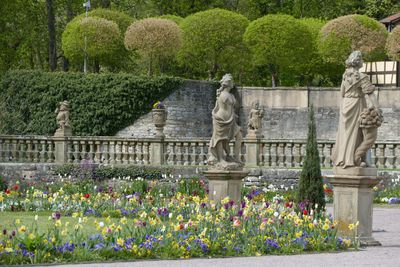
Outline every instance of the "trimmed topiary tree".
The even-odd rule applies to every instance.
[[[304,84],[310,86],[332,86],[337,83],[341,80],[344,69],[342,65],[334,64],[324,61],[321,55],[318,50],[318,43],[319,33],[321,29],[326,23],[326,21],[314,18],[305,18],[300,20],[300,22],[307,27],[311,34],[312,38],[312,55],[308,61],[304,62],[304,67],[302,70],[302,78],[299,84]]]
[[[298,203],[303,203],[307,206],[304,207],[309,211],[314,208],[317,203],[318,205],[318,210],[324,209],[325,205],[325,199],[320,164],[320,160],[317,142],[316,129],[313,106],[311,106],[309,110],[308,134],[307,138],[306,153],[303,164],[302,172],[301,172],[300,176],[297,199]]]
[[[344,65],[344,63],[348,56],[353,51],[358,50],[363,53],[363,60],[368,61],[383,60],[385,57],[385,46],[387,35],[387,31],[384,26],[384,25],[377,21],[364,15],[347,15],[329,21],[320,31],[319,44],[319,50],[324,59],[328,62]]]
[[[387,40],[386,47],[388,55],[391,59],[398,61],[400,61],[400,27],[395,27],[393,31],[389,34],[389,36]]]
[[[301,73],[304,68],[304,64],[310,60],[313,54],[313,49],[312,36],[307,27],[298,20],[291,16],[287,15],[267,15],[250,23],[244,35],[244,39],[247,45],[250,49],[253,55],[253,64],[257,66],[266,67],[271,75],[273,87],[277,85],[279,78],[279,73],[283,71]]]
[[[68,23],[62,37],[62,48],[66,57],[72,62],[76,63],[83,62],[84,57],[86,52],[89,59],[96,61],[100,64],[104,63],[106,65],[111,64],[110,61],[113,57],[120,49],[120,31],[116,23],[108,20],[96,17],[89,17],[87,18],[81,18],[75,19]],[[86,51],[85,50],[85,38],[86,40]]]
[[[237,13],[221,9],[212,9],[202,12],[196,13],[185,18],[180,25],[183,32],[183,44],[178,56],[178,61],[189,69],[196,78],[204,78],[208,77],[212,79],[224,72],[228,72],[237,75],[246,64],[247,58],[247,51],[242,40],[243,35],[249,22],[247,18]]]
[[[133,50],[138,52],[146,62],[148,67],[148,75],[152,76],[156,66],[159,67],[162,61],[175,56],[181,45],[181,32],[179,27],[175,22],[165,19],[149,18],[134,22],[127,30],[125,36],[125,47],[129,50]]]

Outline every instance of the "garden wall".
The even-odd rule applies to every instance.
[[[242,101],[242,107],[239,114],[241,126],[247,125],[249,112],[254,102],[259,102],[265,113],[262,123],[264,137],[268,139],[305,139],[307,134],[307,107],[312,103],[316,108],[316,118],[318,139],[331,140],[335,139],[339,117],[340,94],[338,88],[274,88],[245,87],[238,90]],[[177,138],[193,138],[210,137],[212,132],[211,112],[215,103],[215,83],[200,81],[187,81],[182,89],[173,93],[165,99],[168,110],[168,120],[164,131],[166,137]],[[378,140],[400,140],[400,88],[378,88],[376,91],[384,118],[384,123],[379,129]],[[118,132],[117,136],[142,137],[150,137],[154,135],[155,129],[151,121],[151,113],[141,117],[130,126]],[[245,135],[247,127],[242,127]]]

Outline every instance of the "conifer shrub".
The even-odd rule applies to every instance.
[[[319,211],[325,208],[325,199],[323,185],[323,181],[321,173],[320,160],[317,142],[316,129],[314,114],[314,109],[312,105],[309,110],[308,134],[307,138],[306,153],[304,160],[299,182],[297,199],[298,203],[303,203],[308,211],[314,208],[317,203]]]

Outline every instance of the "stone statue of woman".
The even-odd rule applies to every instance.
[[[215,106],[212,112],[213,126],[213,131],[209,146],[209,155],[208,164],[213,165],[216,169],[227,170],[237,169],[237,168],[241,167],[240,152],[242,140],[241,129],[236,122],[237,115],[235,113],[235,108],[236,100],[231,91],[234,87],[233,79],[231,74],[225,74],[220,82],[221,86],[217,91],[217,97]],[[235,137],[235,159],[230,154],[229,141]]]
[[[360,51],[353,51],[346,61],[346,68],[340,89],[342,97],[342,101],[340,107],[340,113],[338,129],[335,146],[332,155],[332,160],[335,166],[345,167],[359,166],[363,167],[367,166],[365,159],[365,155],[375,142],[377,135],[377,128],[382,124],[382,118],[374,92],[375,87],[371,83],[367,75],[359,72],[359,69],[363,66],[362,56]]]

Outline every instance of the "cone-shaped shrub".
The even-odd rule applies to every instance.
[[[318,210],[322,210],[325,206],[325,202],[323,186],[323,182],[321,174],[320,161],[319,153],[317,143],[316,128],[314,114],[314,110],[312,105],[309,110],[309,116],[308,133],[306,149],[306,153],[301,174],[300,175],[299,187],[298,192],[298,203],[303,203],[307,206],[304,207],[309,211],[310,209],[315,207],[315,204],[318,204]]]

